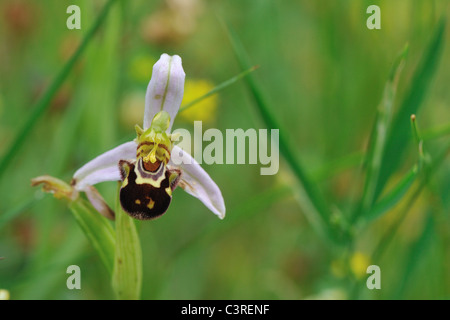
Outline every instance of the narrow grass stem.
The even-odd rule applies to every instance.
[[[186,110],[205,99],[214,94],[222,90],[244,77],[258,68],[260,66],[253,66],[228,80],[215,87],[211,90],[202,96],[197,98],[190,102],[180,107],[179,113],[180,112],[182,112]]]
[[[245,79],[263,121],[269,130],[275,129],[279,129],[279,149],[290,168],[297,181],[296,188],[298,201],[308,219],[317,231],[325,240],[329,240],[331,243],[335,243],[339,238],[331,223],[331,211],[317,186],[311,179],[302,165],[300,160],[294,150],[289,144],[284,131],[273,115],[274,108],[268,104],[261,89],[250,74]],[[246,53],[236,34],[229,27],[225,27],[241,69],[246,70],[249,65]]]

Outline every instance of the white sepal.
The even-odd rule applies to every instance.
[[[224,219],[226,210],[223,197],[219,188],[217,185],[203,168],[187,153],[178,146],[174,146],[172,152],[172,157],[170,160],[168,165],[172,167],[181,169],[182,173],[179,185],[187,192],[200,200],[215,214],[221,219]],[[182,157],[182,162],[178,157]]]
[[[80,191],[84,191],[87,186],[106,181],[116,181],[121,180],[121,177],[118,165],[119,160],[135,159],[137,146],[134,140],[123,144],[98,156],[86,164],[75,172],[72,183],[75,188]]]
[[[145,108],[143,124],[144,130],[150,127],[153,117],[159,112],[164,110],[170,114],[170,125],[167,132],[170,132],[176,115],[180,107],[183,97],[184,91],[185,73],[183,69],[181,59],[178,55],[170,56],[166,54],[162,54],[160,58],[153,67],[152,76],[147,88],[145,100]]]

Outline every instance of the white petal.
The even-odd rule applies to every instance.
[[[223,197],[219,188],[204,169],[186,152],[177,146],[174,146],[172,153],[172,157],[169,162],[169,166],[180,168],[182,171],[181,180],[179,184],[185,191],[202,201],[212,212],[219,216],[219,218],[223,219],[225,215],[225,206]],[[183,161],[180,160],[181,157]]]
[[[119,160],[135,159],[137,146],[134,140],[123,144],[98,156],[76,171],[73,177],[73,184],[77,190],[84,190],[87,186],[96,184],[105,181],[116,181],[121,180],[121,177],[118,165]]]
[[[168,131],[170,132],[172,126],[176,115],[180,107],[183,97],[184,89],[185,73],[183,69],[181,59],[178,55],[170,56],[166,54],[162,54],[160,58],[153,67],[152,76],[147,88],[145,103],[145,109],[143,126],[144,130],[149,127],[154,116],[159,112],[163,110],[169,113],[170,117],[170,125]]]

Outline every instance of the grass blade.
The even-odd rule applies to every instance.
[[[363,222],[367,223],[379,217],[393,207],[400,201],[410,188],[416,179],[418,174],[418,169],[416,166],[412,169],[411,169],[391,191],[379,201],[375,204],[372,207],[363,217]]]
[[[372,255],[372,261],[378,261],[394,237],[401,224],[406,217],[410,209],[411,209],[430,179],[435,173],[440,166],[444,161],[450,151],[450,142],[444,148],[433,160],[427,167],[429,168],[423,171],[423,173],[418,181],[419,183],[415,186],[415,190],[413,191],[411,195],[406,202],[407,206],[403,210],[399,217],[385,233],[379,242],[374,251]]]
[[[322,195],[316,185],[308,175],[301,164],[296,154],[292,150],[294,149],[289,146],[286,138],[282,130],[279,131],[279,149],[297,179],[297,192],[299,202],[308,218],[317,231],[327,239],[336,238],[330,223],[331,212]],[[274,129],[280,129],[281,127],[277,122],[271,110],[277,110],[268,104],[262,91],[250,73],[245,79],[250,92],[253,98],[264,123],[269,130]],[[237,35],[228,26],[227,31],[236,56],[241,69],[246,70],[250,64],[245,51]]]
[[[114,267],[112,281],[112,285],[118,299],[123,300],[136,300],[140,299],[142,283],[142,254],[139,237],[137,231],[134,221],[129,215],[125,213],[121,207],[119,200],[117,200],[116,207],[116,246],[114,262]],[[119,199],[119,194],[116,198]]]
[[[393,121],[386,145],[386,148],[382,158],[380,170],[380,175],[376,185],[373,197],[375,201],[381,193],[388,180],[392,174],[398,167],[401,162],[402,156],[406,149],[407,142],[410,138],[410,128],[409,119],[412,114],[417,114],[424,100],[439,62],[444,42],[445,22],[443,18],[439,23],[437,27],[432,40],[419,66],[414,75],[410,88],[405,97]]]
[[[375,199],[375,190],[379,176],[382,158],[384,154],[387,137],[391,122],[392,116],[392,111],[396,93],[399,76],[405,61],[406,56],[408,52],[408,45],[405,48],[396,60],[391,70],[389,79],[384,89],[383,98],[378,108],[374,127],[368,150],[366,162],[366,174],[364,187],[361,201],[360,210],[356,211],[354,219],[359,215],[362,215],[370,209]]]
[[[4,173],[8,165],[26,140],[35,125],[49,107],[50,103],[57,92],[82,54],[105,19],[111,7],[115,0],[109,0],[105,5],[93,25],[86,34],[80,45],[55,78],[48,89],[38,101],[32,110],[32,112],[28,117],[9,148],[5,153],[0,161],[0,178]]]
[[[408,298],[404,296],[404,295],[412,276],[417,268],[418,264],[422,261],[423,256],[429,249],[433,241],[433,237],[435,234],[435,227],[434,220],[432,214],[428,213],[427,216],[427,220],[421,235],[418,239],[412,246],[409,251],[408,257],[406,261],[404,271],[399,281],[399,284],[395,287],[396,291],[394,294],[393,299],[397,300],[403,298]]]
[[[215,94],[225,88],[234,83],[255,70],[259,67],[257,66],[253,66],[228,80],[220,84],[202,96],[197,98],[190,102],[180,107],[179,113],[180,112],[184,111],[205,99],[214,94]]]

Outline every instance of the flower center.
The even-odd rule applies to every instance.
[[[152,171],[158,168],[160,162],[164,162],[166,165],[170,159],[171,153],[173,146],[173,135],[165,131],[169,128],[170,118],[167,112],[163,111],[157,113],[153,119],[150,127],[145,131],[137,125],[135,126],[137,137],[135,140],[138,145],[136,155],[137,159],[142,158],[145,170]]]

